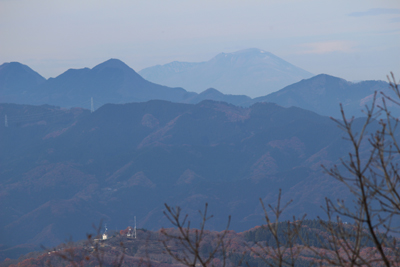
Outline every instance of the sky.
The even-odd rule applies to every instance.
[[[257,48],[268,51],[297,66],[315,74],[325,73],[351,81],[368,80],[386,80],[386,75],[392,72],[400,78],[400,0],[336,0],[332,1],[310,0],[200,0],[6,0],[0,0],[0,63],[16,61],[27,65],[46,78],[55,77],[70,68],[92,67],[111,58],[118,58],[137,71],[144,68],[173,61],[199,62],[208,60],[222,52],[228,53],[248,48]]]

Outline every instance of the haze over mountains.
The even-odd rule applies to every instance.
[[[228,215],[232,215],[231,229],[241,231],[262,223],[262,211],[257,202],[260,196],[268,203],[275,202],[279,188],[283,188],[284,200],[291,198],[295,200],[288,210],[288,216],[306,214],[312,217],[323,214],[320,206],[326,196],[334,199],[346,197],[337,182],[322,173],[320,165],[332,166],[349,151],[348,143],[342,139],[342,132],[327,116],[340,117],[339,103],[343,103],[347,115],[362,116],[361,107],[371,103],[375,90],[390,94],[388,83],[380,81],[349,82],[337,77],[321,74],[291,84],[273,93],[253,99],[245,95],[227,95],[211,87],[199,93],[189,92],[185,88],[165,86],[150,82],[118,59],[111,59],[91,68],[71,69],[56,77],[47,80],[27,66],[17,62],[0,65],[0,117],[5,120],[0,125],[0,234],[0,258],[12,255],[16,256],[24,246],[55,245],[63,241],[71,234],[75,239],[84,237],[91,225],[103,219],[113,227],[123,229],[132,224],[133,216],[137,216],[140,227],[156,229],[167,224],[162,212],[164,202],[180,206],[193,216],[207,201],[210,205],[210,212],[219,215],[210,226],[215,229],[224,229]],[[253,82],[263,73],[265,65],[283,67],[286,63],[261,50],[251,49],[230,54],[221,54],[209,62],[192,64],[171,64],[167,69],[182,72],[200,70],[212,61],[218,82],[233,79],[232,69],[240,70],[235,77],[253,77]],[[91,96],[94,100],[95,112],[89,112]],[[363,117],[353,123],[356,128],[362,124]],[[400,116],[400,110],[393,109],[393,115]],[[287,71],[294,73],[298,70],[287,67]]]
[[[246,96],[255,97],[267,95],[295,82],[312,77],[313,74],[289,63],[269,52],[253,48],[230,53],[220,53],[209,61],[196,63],[182,62],[175,61],[164,65],[159,65],[143,69],[138,73],[146,79],[155,83],[173,87],[182,87],[188,90],[200,93],[208,88],[215,88],[225,94],[248,95]]]
[[[361,109],[366,104],[370,104],[375,90],[391,94],[387,82],[377,81],[366,81],[358,83],[351,83],[339,78],[323,74],[292,84],[272,94],[252,99],[245,95],[232,95],[224,94],[213,88],[206,89],[201,93],[189,92],[182,88],[175,88],[159,85],[146,80],[120,60],[111,59],[98,65],[92,69],[87,68],[81,69],[70,69],[55,78],[45,79],[27,66],[16,62],[6,63],[0,66],[0,103],[12,103],[37,105],[46,104],[56,105],[62,107],[82,107],[90,109],[91,105],[90,100],[93,96],[95,109],[106,103],[120,103],[143,102],[151,100],[166,100],[171,102],[196,104],[204,100],[222,101],[236,105],[246,107],[258,102],[272,102],[286,107],[295,106],[310,110],[328,116],[340,117],[339,103],[343,103],[349,115],[362,116]],[[251,61],[255,64],[252,68],[248,61],[247,74],[251,76],[259,75],[257,64]],[[226,57],[240,59],[242,54],[247,53],[243,52],[234,53]],[[261,54],[274,58],[267,53],[262,53],[258,50],[251,49],[256,58]],[[238,73],[237,77],[242,77]],[[249,88],[253,86],[249,83]]]

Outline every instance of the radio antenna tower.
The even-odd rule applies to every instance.
[[[107,229],[107,224],[105,224],[105,230],[102,236],[102,239],[105,240],[108,238]]]
[[[91,98],[91,113],[95,112],[94,111],[93,98],[92,96]]]
[[[134,216],[134,237],[136,240],[136,216]]]
[[[5,127],[8,127],[8,124],[7,115],[5,115]]]

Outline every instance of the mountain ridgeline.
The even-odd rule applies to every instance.
[[[361,110],[366,110],[365,106],[371,106],[375,92],[382,92],[395,99],[394,93],[389,87],[388,83],[383,81],[366,81],[355,83],[349,82],[343,79],[324,74],[321,74],[306,80],[303,80],[297,83],[288,86],[278,91],[263,97],[252,99],[251,103],[264,102],[272,102],[284,107],[289,107],[294,106],[313,111],[321,115],[330,116],[341,119],[341,114],[339,105],[341,104],[348,117],[354,116],[359,117],[366,115]],[[394,109],[392,115],[400,116],[400,110]],[[377,93],[377,104],[381,104],[381,95]],[[389,100],[386,104],[390,107],[395,107]]]
[[[151,100],[164,100],[179,103],[196,104],[204,100],[220,101],[244,107],[248,107],[258,102],[271,102],[285,107],[296,106],[316,112],[320,114],[340,118],[339,104],[342,103],[348,115],[363,116],[361,109],[367,104],[371,104],[374,91],[381,91],[389,95],[391,94],[388,84],[382,81],[366,81],[358,83],[351,83],[339,78],[323,74],[301,80],[300,75],[295,79],[284,79],[289,85],[281,89],[276,87],[273,93],[267,94],[253,99],[245,95],[249,88],[257,87],[254,83],[267,87],[268,83],[273,82],[266,74],[267,70],[259,71],[258,67],[264,69],[266,60],[270,66],[276,64],[282,67],[286,66],[283,61],[270,53],[259,50],[252,49],[229,54],[221,54],[211,61],[203,63],[171,63],[163,75],[170,78],[176,77],[170,72],[175,72],[181,75],[189,75],[185,79],[202,88],[200,93],[185,91],[192,87],[182,82],[184,88],[164,86],[149,82],[120,60],[111,59],[92,68],[76,69],[70,69],[55,78],[45,79],[27,66],[16,62],[6,63],[0,66],[0,103],[11,103],[37,105],[48,104],[67,108],[76,107],[91,108],[91,100],[93,96],[93,108],[96,109],[107,103],[113,103],[118,104],[136,102],[145,102]],[[203,84],[195,79],[207,81],[207,73],[203,70],[199,70],[200,66],[212,72],[219,84]],[[234,92],[235,84],[247,88],[240,91],[238,95],[220,93],[221,88],[232,88],[230,92]],[[295,75],[297,69],[288,67],[287,71]],[[267,81],[257,82],[256,76],[264,77]],[[277,73],[271,72],[273,76],[280,77]],[[144,70],[139,73],[146,73],[150,70]],[[241,79],[240,83],[234,79]],[[273,60],[274,64],[269,61]]]
[[[34,93],[36,88],[40,85],[46,82],[46,79],[36,72],[27,66],[17,62],[11,62],[9,63],[5,63],[0,66],[0,103],[8,103],[6,102],[15,103],[34,103],[30,98]]]

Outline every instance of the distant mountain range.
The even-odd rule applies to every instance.
[[[272,102],[285,107],[296,106],[329,116],[340,117],[339,103],[343,103],[345,109],[348,115],[362,116],[361,110],[365,104],[370,104],[374,91],[382,91],[390,95],[390,91],[386,82],[378,81],[367,81],[356,83],[351,83],[339,78],[323,74],[299,81],[273,93],[252,99],[245,95],[232,95],[224,94],[213,88],[209,88],[201,93],[189,92],[182,88],[175,88],[159,85],[146,80],[120,60],[111,59],[98,65],[92,69],[87,68],[81,69],[71,69],[56,77],[47,80],[25,65],[16,62],[6,63],[0,66],[0,103],[11,103],[36,105],[47,104],[68,108],[73,107],[83,107],[90,110],[92,96],[95,109],[107,103],[120,103],[143,102],[151,100],[165,100],[180,103],[196,104],[204,100],[212,100],[225,102],[244,107],[248,107],[257,102]],[[245,54],[253,54],[256,59],[261,54],[273,58],[269,53],[258,51],[248,50],[234,53],[226,57],[238,60]],[[258,65],[250,60],[247,65],[255,64],[252,69],[256,70]],[[183,64],[183,69],[194,64]],[[253,84],[249,83],[248,88],[252,88]],[[226,69],[230,68],[228,63]],[[237,78],[241,77],[238,73]]]
[[[33,83],[31,87],[27,88],[27,92],[30,96],[28,99],[22,98],[20,102],[32,104],[50,104],[65,107],[77,107],[81,106],[90,107],[90,100],[92,96],[98,104],[115,103],[138,102],[147,101],[153,99],[159,99],[177,102],[182,102],[196,95],[181,88],[170,88],[152,83],[144,79],[120,60],[112,59],[98,65],[92,69],[87,68],[81,69],[70,69],[55,78],[51,78],[44,82],[37,84]],[[2,93],[2,98],[7,100],[8,95]],[[19,69],[27,69],[27,66],[21,65]],[[10,84],[19,80],[9,80]],[[17,65],[20,63],[11,63],[11,65]],[[33,79],[32,74],[28,78]],[[31,74],[34,71],[30,70]],[[0,78],[2,73],[0,71]]]
[[[152,83],[144,79],[132,69],[120,60],[115,59],[111,59],[96,66],[92,69],[87,68],[81,69],[70,69],[55,78],[45,79],[27,66],[17,62],[5,63],[0,66],[0,103],[34,104],[33,105],[49,104],[64,107],[78,107],[91,108],[90,98],[94,98],[95,108],[107,103],[120,103],[143,102],[151,100],[164,100],[181,103],[198,103],[205,99],[211,99],[228,102],[238,105],[252,99],[243,95],[241,96],[225,95],[214,89],[210,90],[206,90],[200,94],[188,92],[182,88],[173,88]]]
[[[250,101],[251,104],[259,102],[272,102],[284,107],[289,107],[294,106],[313,111],[321,115],[330,116],[337,118],[341,118],[341,114],[339,104],[341,103],[345,112],[348,116],[357,116],[355,117],[366,116],[361,110],[365,110],[365,105],[371,106],[375,92],[384,92],[385,94],[393,97],[394,94],[389,87],[388,83],[383,81],[366,81],[355,83],[349,82],[343,79],[324,74],[321,74],[314,77],[290,85],[278,91],[262,97],[255,98]],[[400,110],[394,109],[392,115],[400,116]],[[379,93],[376,98],[381,99],[381,95]],[[390,106],[393,104],[389,101],[387,104]]]
[[[201,92],[208,88],[215,88],[221,92],[227,94],[243,94],[253,97],[267,95],[295,82],[312,77],[313,74],[295,66],[268,52],[254,48],[237,51],[233,53],[220,53],[209,61],[196,63],[180,62],[175,61],[168,64],[151,67],[144,69],[138,73],[146,79],[156,83],[174,87],[182,87],[188,90],[196,92]]]
[[[103,219],[110,229],[123,229],[132,224],[133,216],[137,217],[139,227],[157,229],[161,226],[169,226],[162,213],[164,201],[173,206],[178,205],[195,217],[206,201],[210,206],[210,214],[216,215],[209,226],[213,229],[223,229],[226,225],[228,215],[232,215],[231,229],[240,231],[262,223],[262,210],[258,201],[259,196],[267,203],[275,203],[279,187],[283,189],[283,201],[294,199],[285,216],[308,214],[312,218],[323,213],[320,208],[325,196],[335,199],[348,197],[337,182],[323,173],[320,165],[340,164],[339,158],[348,153],[348,143],[342,139],[342,133],[330,119],[299,108],[284,108],[272,103],[257,103],[246,109],[225,103],[206,100],[196,105],[159,101],[125,104],[106,104],[93,113],[81,108],[63,109],[48,105],[34,106],[11,104],[0,104],[0,117],[8,116],[8,127],[0,123],[0,255],[15,254],[22,244],[55,245],[70,237],[81,239],[91,229],[91,225]],[[363,119],[358,119],[354,127],[360,124]]]

